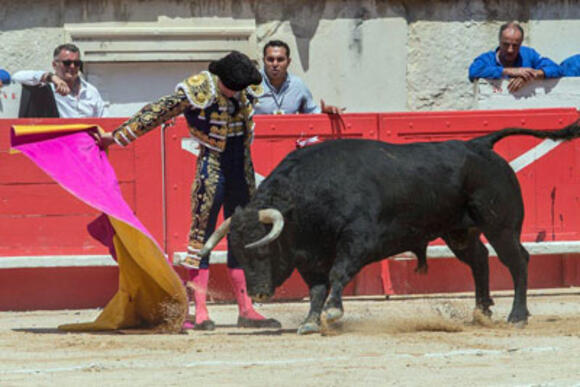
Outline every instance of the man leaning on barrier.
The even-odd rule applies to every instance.
[[[62,44],[55,48],[53,55],[53,60],[52,64],[54,72],[47,71],[27,70],[19,71],[13,74],[13,81],[23,84],[19,117],[59,117],[64,118],[101,117],[105,116],[105,105],[96,87],[89,83],[81,76],[82,66],[79,48],[73,44]]]
[[[496,79],[505,78],[510,78],[508,85],[508,91],[514,92],[520,89],[529,82],[536,79],[553,78],[557,78],[562,76],[562,72],[560,66],[548,58],[542,56],[532,48],[528,47],[522,45],[524,34],[523,28],[516,22],[512,22],[501,25],[499,33],[499,46],[494,50],[482,54],[475,58],[469,68],[469,80],[473,81],[478,78]]]

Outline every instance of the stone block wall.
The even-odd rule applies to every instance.
[[[474,108],[473,88],[467,79],[467,69],[474,56],[496,47],[499,26],[505,21],[518,20],[524,27],[526,34],[524,43],[559,62],[566,57],[580,52],[580,1],[574,0],[523,1],[493,0],[458,1],[454,0],[361,0],[275,0],[266,2],[257,0],[139,0],[86,0],[20,1],[0,0],[0,66],[12,72],[22,69],[50,69],[52,48],[66,40],[65,24],[126,22],[135,24],[158,22],[203,25],[209,20],[249,20],[255,22],[255,57],[261,59],[261,47],[271,38],[286,40],[292,49],[291,71],[305,79],[317,101],[323,98],[328,103],[346,107],[351,112],[375,111],[458,110]]]

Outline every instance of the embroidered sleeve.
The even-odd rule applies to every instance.
[[[114,130],[113,137],[116,143],[121,146],[126,146],[137,138],[150,131],[166,121],[181,114],[189,105],[189,101],[183,91],[178,91],[174,94],[163,97],[156,102],[148,104],[132,117]]]
[[[241,104],[242,112],[244,117],[246,132],[245,142],[248,147],[252,144],[254,137],[254,132],[255,124],[253,120],[254,112],[255,112],[253,103],[255,103],[256,99],[253,95],[248,92],[241,94]]]

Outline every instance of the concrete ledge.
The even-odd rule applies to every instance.
[[[7,257],[0,257],[0,269],[31,268],[64,267],[117,266],[117,262],[113,260],[111,256],[107,255],[58,255],[54,256],[29,256]],[[539,255],[580,254],[580,241],[557,241],[553,242],[527,242],[523,243],[524,246],[532,256]],[[447,246],[429,246],[427,250],[427,259],[455,257]],[[223,264],[227,263],[227,251],[214,251],[211,256],[211,264]],[[172,258],[174,264],[178,264],[186,256],[186,252],[175,252]],[[392,259],[399,260],[404,260],[415,259],[414,254],[407,252],[396,256]],[[495,250],[488,244],[486,244],[491,256],[497,256]]]
[[[515,93],[511,93],[506,89],[510,80],[504,79],[480,79],[474,83],[474,109],[486,110],[491,109],[520,109],[562,107],[571,107],[580,108],[580,77],[566,77],[553,79],[537,80],[531,82]]]
[[[548,255],[571,254],[580,254],[580,241],[556,241],[552,242],[524,242],[523,245],[531,255]],[[449,248],[445,245],[439,246],[429,246],[427,250],[427,255],[428,259],[439,258],[446,258],[455,257]],[[211,256],[211,264],[227,263],[227,252],[223,251],[214,251]],[[416,259],[415,255],[410,252],[407,252],[394,256],[393,259],[399,260]],[[174,265],[178,263],[185,257],[186,252],[176,252],[173,256]],[[495,251],[489,244],[485,244],[491,256],[498,256]]]
[[[108,266],[117,266],[117,262],[109,255],[58,255],[56,256],[28,256],[6,257],[0,257],[0,269],[27,268],[70,267]]]
[[[529,253],[531,255],[548,255],[571,254],[576,254],[580,253],[580,241],[557,241],[553,242],[524,242],[523,245]],[[445,258],[454,257],[454,255],[446,245],[439,246],[429,246],[427,250],[427,255],[428,259],[439,258]],[[396,260],[415,259],[415,254],[408,252],[395,256]],[[485,244],[490,256],[496,257],[497,254],[490,244]]]

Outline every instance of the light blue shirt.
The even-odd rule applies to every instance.
[[[284,114],[307,113],[321,113],[320,107],[314,102],[310,91],[300,78],[288,73],[285,81],[278,90],[271,84],[263,69],[261,72],[263,78],[262,85],[264,93],[258,100],[254,107],[256,114]]]

